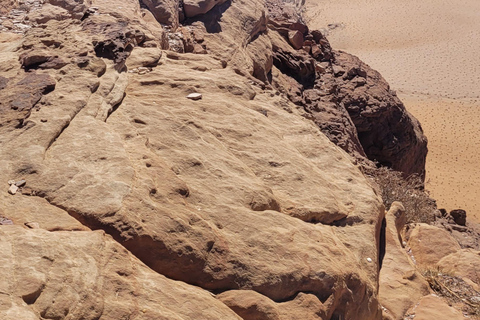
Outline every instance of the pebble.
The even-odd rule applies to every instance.
[[[202,97],[202,94],[198,93],[192,93],[186,96],[189,99],[194,100],[198,100],[202,99],[203,95]]]
[[[27,181],[23,179],[21,180],[20,180],[15,183],[15,186],[20,187],[18,188],[25,186],[26,182]]]
[[[13,225],[13,222],[9,219],[1,217],[0,218],[0,225]]]
[[[367,259],[366,257],[367,262],[371,263],[373,260],[372,259],[368,257]]]
[[[15,180],[9,180],[8,183],[10,185],[15,184]]]
[[[9,193],[13,195],[15,195],[18,190],[18,187],[14,184],[12,184],[9,189],[8,192]]]

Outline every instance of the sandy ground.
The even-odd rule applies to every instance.
[[[480,123],[480,1],[476,0],[337,0],[307,0],[306,18],[312,28],[325,30],[333,47],[356,55],[381,73],[404,102],[408,110],[419,119],[429,140],[429,154],[427,160],[427,187],[440,206],[447,209],[464,208],[469,217],[480,221],[480,170],[479,165]]]

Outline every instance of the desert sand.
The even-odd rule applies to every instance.
[[[451,209],[464,208],[469,217],[480,221],[478,202],[480,194],[480,170],[478,166],[480,127],[478,120],[480,116],[480,40],[480,2],[473,0],[428,0],[424,1],[364,0],[360,1],[346,0],[308,0],[306,12],[307,20],[311,27],[325,30],[333,47],[356,55],[382,74],[397,93],[411,113],[419,119],[429,140],[429,154],[427,158],[427,169],[426,186],[441,208]]]

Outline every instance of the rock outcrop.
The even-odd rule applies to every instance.
[[[401,203],[395,202],[392,205],[386,216],[385,241],[385,254],[380,273],[379,286],[380,303],[385,308],[384,317],[388,316],[391,319],[403,319],[408,310],[415,306],[421,298],[429,293],[428,283],[424,279],[404,249],[403,242],[401,235],[405,225],[405,211]]]
[[[407,173],[422,173],[426,141],[417,125],[379,75],[353,57],[333,51],[323,35],[300,22],[300,1],[279,6],[275,1],[222,2],[200,1],[145,1],[84,0],[52,0],[31,15],[33,21],[24,35],[0,32],[0,179],[6,188],[0,193],[0,216],[8,222],[0,225],[6,279],[0,283],[2,318],[11,319],[117,319],[293,319],[382,319],[378,293],[379,275],[384,252],[381,239],[384,208],[379,197],[348,152],[367,164],[364,155]],[[25,180],[14,194],[8,194],[9,181]],[[202,99],[189,99],[192,93],[200,94]],[[388,238],[391,246],[399,239]],[[405,157],[416,163],[402,162]]]

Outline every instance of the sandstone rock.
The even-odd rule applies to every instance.
[[[87,4],[90,0],[48,0],[49,3],[55,6],[61,7],[62,8],[69,12],[70,15],[75,19],[81,19],[84,15],[87,10]]]
[[[157,66],[162,55],[162,51],[158,48],[146,48],[136,47],[132,52],[126,62],[127,69],[131,69],[141,67],[153,67]]]
[[[298,50],[301,49],[304,41],[303,35],[300,31],[296,30],[294,31],[290,31],[288,34],[288,39],[290,43],[294,48]]]
[[[233,291],[228,291],[217,296],[217,298],[230,308],[243,319],[258,320],[276,320],[280,319],[280,314],[275,303],[266,297],[254,291],[242,290],[231,290]]]
[[[41,64],[46,62],[53,58],[51,53],[49,51],[45,50],[32,50],[32,51],[25,53],[21,56],[21,62],[22,66],[26,69],[34,68]]]
[[[311,294],[299,293],[293,300],[280,303],[276,303],[264,296],[253,291],[245,290],[228,291],[217,296],[218,299],[228,306],[239,315],[242,319],[255,320],[288,320],[298,318],[299,315],[302,315],[302,319],[313,320],[328,319],[332,317],[331,312],[327,312],[329,301],[322,303],[315,295]]]
[[[18,190],[18,187],[17,186],[13,184],[13,185],[10,186],[8,190],[8,193],[12,194],[10,195],[15,195]]]
[[[206,54],[208,53],[206,49],[201,45],[197,43],[195,45],[194,43],[193,49],[193,53],[198,54]]]
[[[421,223],[416,226],[412,231],[408,240],[408,244],[411,248],[416,261],[419,267],[424,268],[434,267],[442,258],[461,249],[457,241],[444,229]]]
[[[208,48],[209,55],[179,54],[169,51],[162,58],[162,65],[127,74],[125,65],[155,60],[160,48],[165,49],[165,30],[135,1],[92,0],[86,1],[52,0],[77,17],[84,11],[80,21],[52,20],[13,40],[1,34],[0,58],[4,89],[0,91],[2,111],[21,95],[12,89],[26,76],[19,64],[18,56],[45,49],[36,63],[33,54],[27,66],[32,70],[56,57],[67,63],[62,69],[49,68],[28,73],[55,79],[53,91],[37,85],[35,99],[29,98],[23,114],[12,113],[12,122],[1,118],[0,180],[25,178],[29,185],[14,197],[0,192],[0,211],[21,226],[35,220],[41,229],[16,228],[0,237],[6,263],[0,263],[9,272],[0,285],[9,298],[0,301],[14,318],[62,318],[66,313],[73,319],[119,319],[134,315],[139,319],[239,319],[238,314],[286,319],[381,319],[378,297],[379,245],[384,208],[379,198],[350,156],[333,144],[319,129],[320,117],[311,111],[332,106],[331,131],[348,126],[352,145],[360,146],[355,127],[343,105],[334,103],[333,97],[343,97],[342,85],[354,91],[362,74],[346,64],[344,74],[336,79],[332,73],[333,56],[326,40],[316,33],[304,35],[323,50],[320,58],[290,47],[287,36],[293,21],[300,21],[299,4],[270,1],[226,2],[189,20],[188,32],[193,44]],[[163,13],[173,39],[185,50],[180,32],[172,33],[178,25],[178,1],[145,3],[160,21]],[[196,91],[209,93],[202,100],[177,99]],[[359,70],[367,70],[366,88],[374,85],[371,72],[360,65]],[[323,63],[325,74],[320,80],[314,64]],[[229,303],[230,309],[210,295],[212,291]],[[77,9],[95,5],[97,14]],[[267,20],[284,17],[276,28]],[[324,81],[326,85],[314,91],[317,81]],[[209,1],[195,5],[213,5]]]
[[[448,255],[442,258],[437,264],[441,271],[458,276],[463,278],[467,278],[476,283],[480,286],[480,277],[479,273],[480,259],[480,251],[469,249],[462,249]]]
[[[429,286],[410,259],[402,245],[401,232],[405,224],[405,210],[400,203],[394,202],[386,215],[385,242],[385,254],[380,272],[379,287],[380,304],[386,309],[386,313],[393,319],[404,319],[406,312],[418,302],[420,298],[429,293]]]
[[[424,177],[424,169],[427,150],[426,146],[427,140],[423,133],[418,121],[410,115],[398,98],[390,89],[388,85],[378,72],[371,69],[355,57],[342,53],[336,53],[336,64],[340,65],[348,71],[338,86],[342,88],[339,92],[339,100],[343,103],[351,118],[356,128],[362,147],[369,159],[377,161],[381,164],[402,172],[407,176],[414,174]],[[355,84],[353,88],[348,86],[349,78],[358,73],[357,69],[362,71],[360,76],[366,76],[366,85],[358,89]],[[348,73],[354,67],[355,72]]]
[[[64,8],[46,3],[38,10],[33,11],[28,14],[28,20],[38,24],[42,24],[46,23],[51,20],[63,20],[67,19],[71,17],[70,13]]]
[[[150,270],[102,231],[91,232],[57,232],[53,233],[38,229],[26,229],[18,227],[0,228],[0,246],[2,253],[0,268],[4,278],[0,283],[0,291],[12,293],[8,299],[1,299],[0,318],[5,319],[33,319],[46,318],[57,319],[64,318],[66,313],[71,319],[116,319],[127,318],[134,314],[137,319],[241,319],[229,309],[205,291],[183,283],[170,280]]]
[[[142,0],[143,2],[148,8],[152,13],[158,22],[170,26],[174,30],[178,29],[179,23],[179,19],[178,15],[179,7],[178,1],[174,0],[169,0],[165,1],[161,0]]]
[[[296,22],[297,23],[292,23],[289,27],[290,30],[296,30],[300,32],[303,35],[307,34],[309,31],[308,26],[302,23]]]
[[[183,5],[186,18],[190,18],[199,15],[204,14],[211,10],[214,6],[224,3],[227,0],[184,0]]]
[[[4,0],[6,1],[2,1],[2,2],[0,5],[0,13],[4,13],[2,14],[8,13],[11,9],[17,5],[18,5],[18,0]]]
[[[465,210],[457,209],[458,210],[454,210],[450,211],[450,216],[454,219],[455,223],[461,226],[465,226],[466,224],[466,219],[467,215]]]
[[[464,319],[463,314],[451,307],[442,299],[434,295],[429,295],[422,298],[419,302],[417,306],[412,309],[409,313],[415,315],[414,319],[419,320],[431,320],[446,319],[459,320]]]

